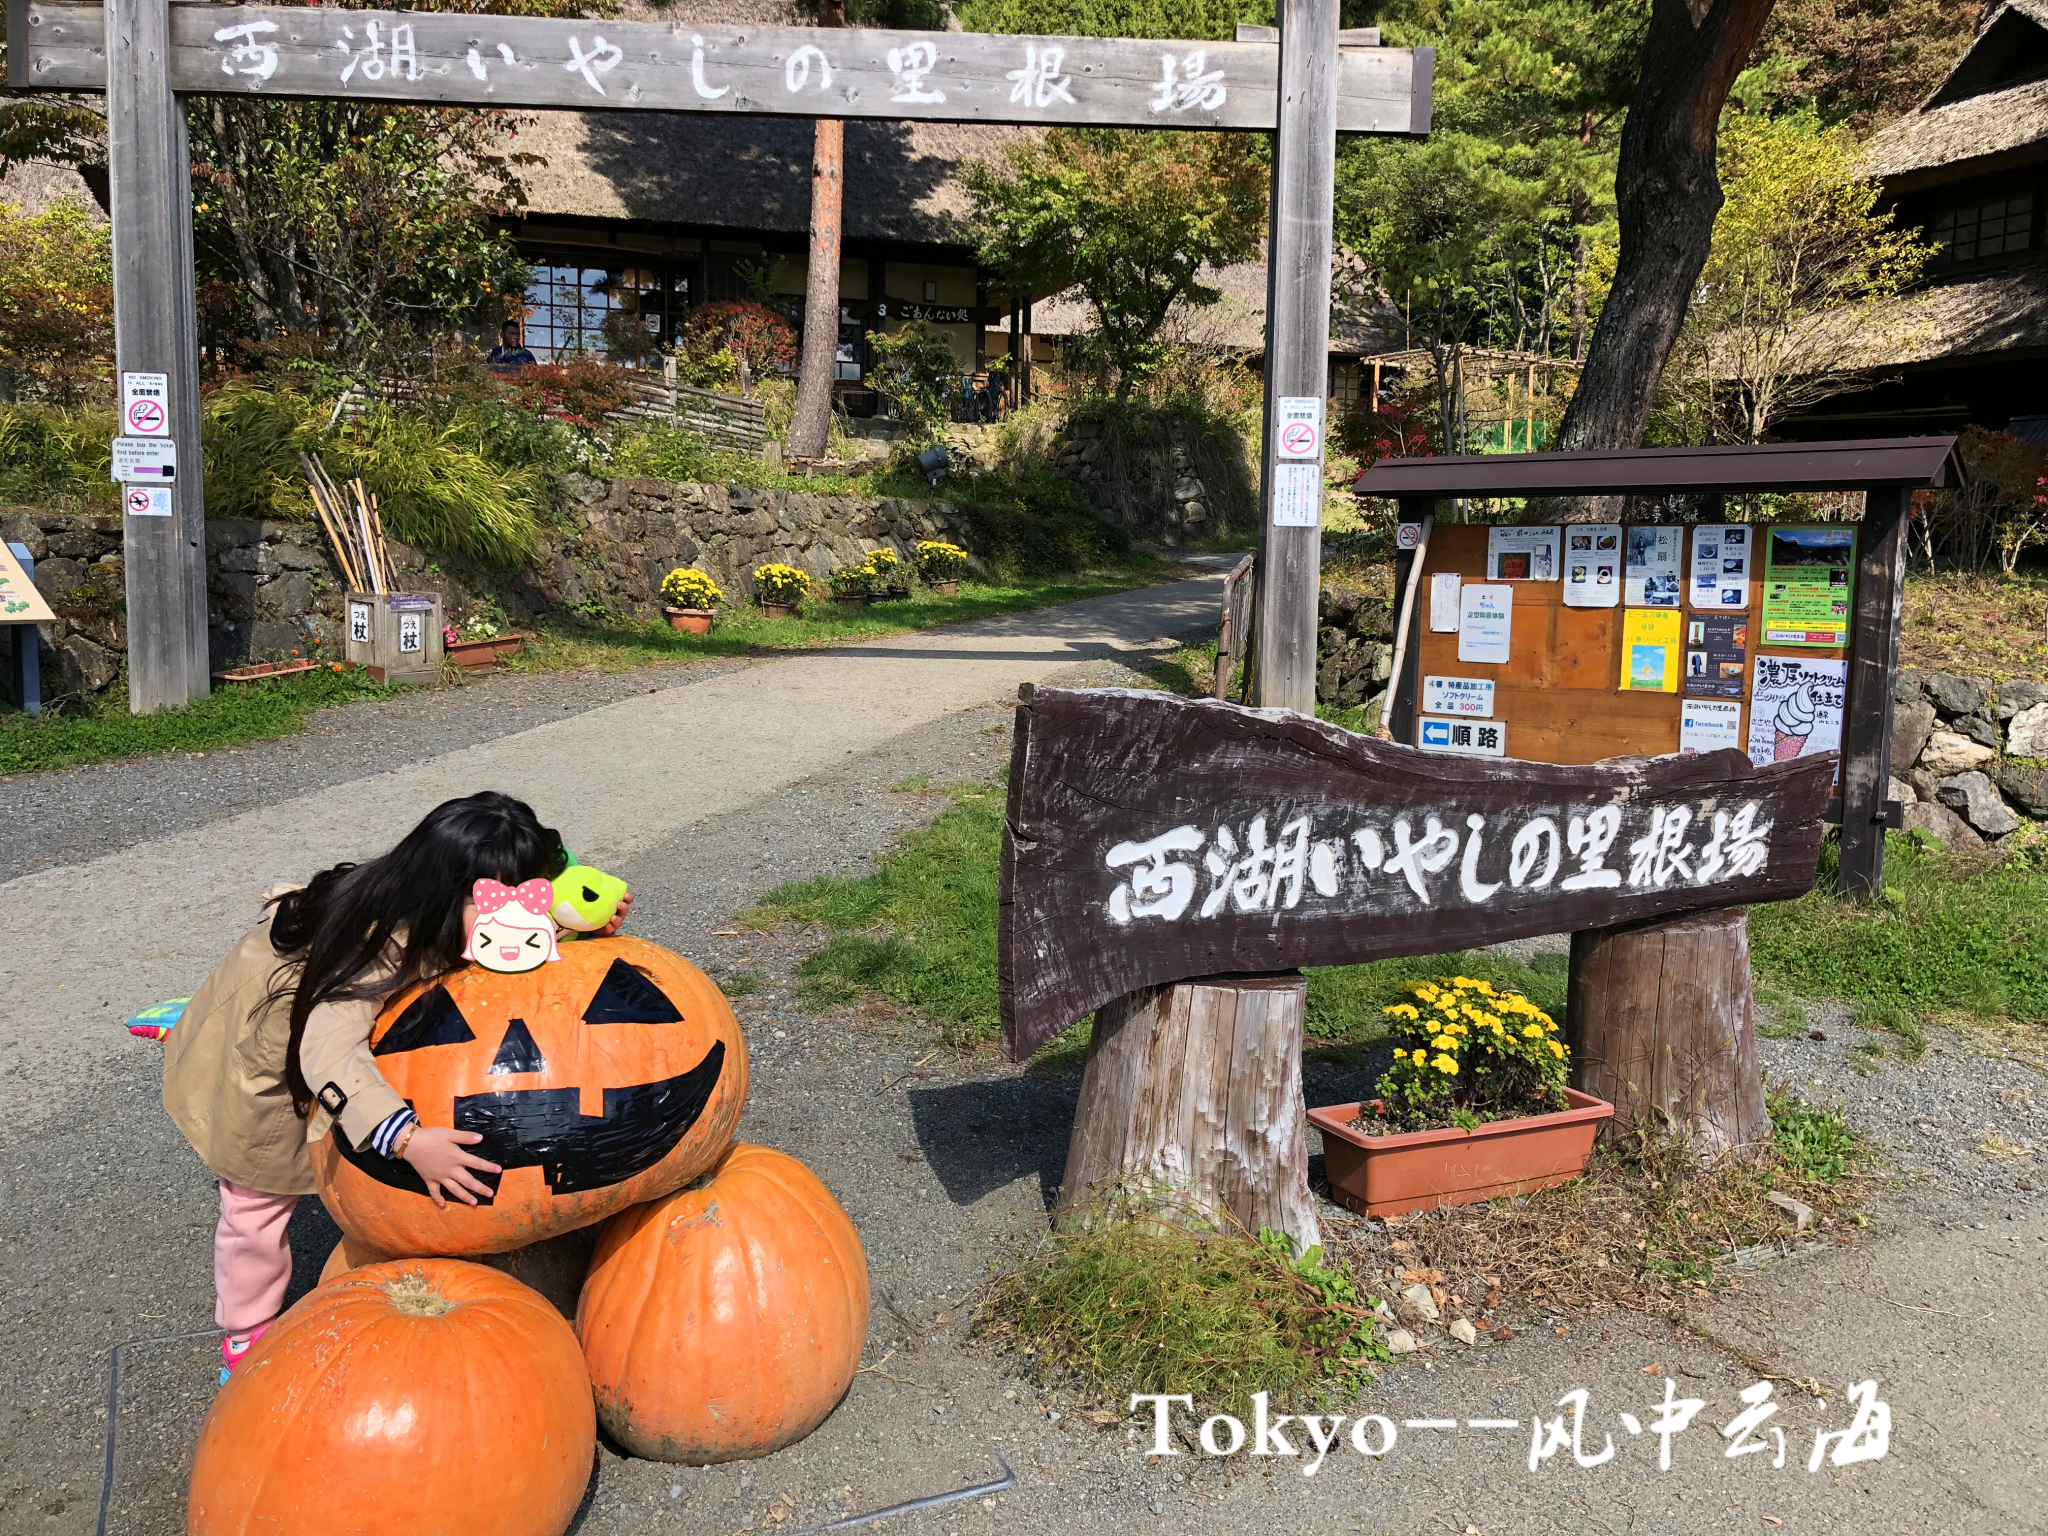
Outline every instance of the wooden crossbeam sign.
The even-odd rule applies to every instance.
[[[169,8],[170,84],[175,93],[251,94],[487,107],[679,111],[758,115],[1270,131],[1279,121],[1280,50],[1271,44],[677,24],[308,7],[173,4]],[[102,5],[9,0],[9,86],[85,93],[106,88],[108,23]],[[1406,134],[1429,131],[1431,51],[1346,47],[1336,60],[1337,126],[1341,131]]]
[[[1812,887],[1837,753],[1818,753],[1758,768],[1735,750],[1572,766],[1442,755],[1363,737],[1297,714],[1130,690],[1026,688],[1017,710],[1002,862],[999,962],[1005,1047],[1020,1061],[1082,1017],[1120,997],[1181,980],[1415,955],[1795,897]]]

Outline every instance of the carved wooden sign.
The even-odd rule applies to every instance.
[[[999,963],[1005,1046],[1018,1061],[1105,1002],[1140,989],[1199,976],[1353,963],[1794,897],[1812,887],[1837,754],[1816,754],[1758,768],[1736,750],[1572,766],[1448,756],[1369,739],[1295,714],[1139,691],[1026,688],[1017,710],[1002,866]]]
[[[1060,125],[1123,125],[1159,128],[1273,130],[1278,116],[1279,49],[1271,44],[772,27],[307,7],[176,4],[170,7],[171,81],[176,92],[368,99],[421,104],[647,110]],[[9,0],[9,83],[16,88],[97,92],[106,85],[106,23],[102,5]],[[1427,133],[1433,55],[1427,49],[1344,48],[1337,60],[1338,127],[1348,132]]]

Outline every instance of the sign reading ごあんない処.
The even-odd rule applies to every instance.
[[[1823,752],[1759,768],[1733,750],[1574,767],[1428,751],[1376,741],[1299,715],[1138,691],[1025,688],[1017,712],[1004,846],[998,958],[1006,1048],[1020,1060],[1095,1008],[1130,992],[1193,977],[1365,961],[1798,896],[1812,886],[1836,755]]]

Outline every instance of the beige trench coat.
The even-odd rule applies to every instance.
[[[294,967],[274,954],[270,939],[269,912],[204,982],[165,1041],[163,1107],[210,1169],[223,1180],[279,1196],[315,1191],[310,1148],[338,1119],[352,1146],[363,1147],[376,1127],[405,1101],[386,1083],[369,1050],[371,1028],[389,992],[390,963],[365,980],[352,996],[323,1003],[311,1013],[301,1044],[301,1068],[315,1092],[336,1084],[348,1100],[337,1118],[316,1101],[308,1119],[295,1112],[285,1078],[292,991],[265,1002],[275,983],[289,979]]]

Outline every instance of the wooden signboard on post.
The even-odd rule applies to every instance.
[[[206,691],[206,626],[189,176],[182,94],[246,94],[454,106],[657,111],[1276,133],[1269,377],[1322,407],[1330,275],[1330,198],[1336,133],[1427,134],[1433,51],[1381,48],[1338,33],[1336,0],[1281,0],[1278,44],[716,25],[349,9],[105,0],[105,5],[8,0],[8,85],[14,90],[109,93],[119,368],[165,373],[184,475],[162,523],[127,521],[132,706],[140,711],[181,703]],[[1319,529],[1290,524],[1260,572],[1274,703],[1312,710]],[[1312,451],[1319,524],[1321,439]],[[1276,423],[1269,412],[1266,463],[1274,464]]]

